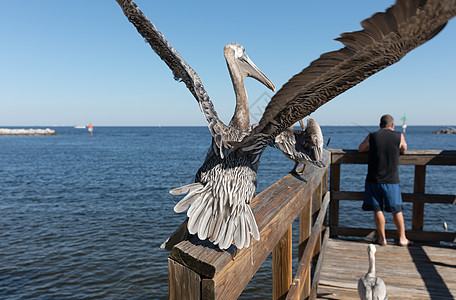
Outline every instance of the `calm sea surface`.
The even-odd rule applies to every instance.
[[[0,136],[0,299],[166,299],[168,294],[167,265],[168,252],[159,249],[159,245],[179,226],[186,216],[174,213],[173,206],[180,198],[169,195],[168,189],[193,182],[193,176],[203,161],[210,142],[210,134],[207,127],[96,127],[93,136],[89,136],[87,130],[64,127],[57,127],[58,136]],[[409,126],[406,136],[409,149],[437,149],[456,150],[456,135],[435,135],[431,132],[445,127]],[[259,171],[259,192],[285,175],[294,166],[278,150],[270,148],[262,156]],[[426,181],[426,193],[456,194],[456,167],[429,166]],[[355,149],[368,133],[360,127],[322,127],[326,142],[331,137],[329,148]],[[425,207],[425,230],[442,231],[442,222],[447,221],[450,231],[456,231],[456,210],[454,205],[434,205]],[[272,297],[271,262],[269,257],[240,298],[247,299],[262,299]],[[340,223],[345,226],[372,225],[372,215],[361,211],[360,202],[342,201]],[[342,170],[341,189],[362,191],[367,166],[343,165]],[[400,166],[401,185],[403,192],[413,192],[413,167]],[[406,226],[410,229],[411,205],[405,205]],[[387,228],[394,228],[392,218],[387,218]],[[371,132],[377,127],[366,127]]]

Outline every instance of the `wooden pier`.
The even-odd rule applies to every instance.
[[[358,299],[356,288],[358,279],[366,273],[368,268],[367,249],[368,241],[375,237],[376,228],[345,228],[339,226],[339,201],[362,201],[362,192],[340,191],[340,164],[367,164],[367,154],[355,151],[331,150],[324,153],[325,164],[330,165],[330,178],[328,191],[328,170],[308,167],[302,176],[287,175],[255,197],[250,204],[260,231],[261,241],[253,241],[248,249],[236,250],[234,246],[222,251],[207,241],[201,241],[195,237],[187,238],[173,247],[168,261],[169,273],[170,299],[237,299],[269,254],[273,253],[273,299]],[[385,280],[390,299],[455,299],[456,283],[456,232],[428,232],[423,227],[425,203],[456,204],[456,195],[425,194],[426,165],[456,165],[456,151],[424,151],[410,151],[400,157],[400,164],[415,165],[415,185],[413,194],[403,194],[403,202],[413,202],[412,230],[406,232],[409,239],[418,242],[411,247],[401,247],[397,246],[377,247],[377,274]],[[292,274],[292,243],[291,224],[299,217],[298,264],[296,274]],[[387,230],[387,239],[397,238],[395,230]],[[448,242],[447,246],[439,245],[441,241]]]
[[[456,151],[424,150],[412,150],[400,156],[400,165],[415,165],[414,188],[414,194],[403,193],[403,202],[413,202],[412,221],[412,230],[406,230],[407,237],[416,243],[410,247],[402,247],[392,244],[385,247],[377,246],[376,261],[377,265],[376,272],[385,282],[390,300],[397,299],[456,299],[456,248],[454,244],[445,246],[439,245],[441,241],[456,243],[456,232],[433,232],[427,231],[423,228],[424,210],[424,203],[430,204],[436,203],[452,205],[456,204],[456,195],[426,194],[426,165],[456,165]],[[352,228],[339,226],[339,201],[362,201],[364,193],[351,191],[340,191],[340,182],[341,164],[367,164],[367,153],[359,153],[355,150],[348,150],[332,149],[331,154],[331,165],[330,180],[331,200],[329,214],[329,223],[331,235],[334,239],[329,239],[319,281],[318,295],[317,299],[358,299],[357,288],[358,279],[366,273],[368,268],[367,245],[376,235],[376,228]],[[387,230],[387,238],[396,240],[397,236],[396,230]],[[361,239],[335,239],[339,236],[361,237]]]
[[[392,244],[385,247],[377,246],[376,259],[376,275],[383,279],[386,285],[389,300],[400,299],[456,299],[456,247],[416,243],[410,247],[402,247]],[[357,291],[357,285],[359,278],[365,275],[368,269],[367,247],[368,241],[333,239],[329,239],[320,277],[317,299],[359,299]]]

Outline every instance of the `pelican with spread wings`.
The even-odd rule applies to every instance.
[[[227,126],[219,119],[212,103],[196,73],[138,8],[132,0],[116,0],[130,21],[172,71],[176,80],[182,80],[196,99],[205,118],[212,136],[212,143],[205,161],[196,174],[195,183],[170,191],[174,194],[188,193],[174,208],[179,212],[188,208],[188,231],[202,239],[207,238],[222,249],[226,249],[233,244],[238,248],[249,247],[250,237],[259,240],[259,231],[249,204],[255,194],[259,160],[264,150],[276,137],[293,124],[307,116],[325,103],[379,71],[397,62],[409,52],[432,38],[442,30],[450,19],[456,15],[456,0],[399,0],[384,13],[378,13],[360,23],[364,30],[342,34],[337,40],[343,43],[345,47],[337,51],[326,53],[288,81],[271,99],[258,125],[252,130],[236,127],[233,121]],[[240,103],[236,110],[243,125],[247,123],[245,119],[245,103]]]

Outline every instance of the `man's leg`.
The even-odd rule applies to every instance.
[[[384,215],[382,211],[374,211],[374,218],[378,233],[378,243],[383,246],[387,245],[386,237],[385,232],[385,219]]]
[[[395,224],[397,228],[398,238],[399,236],[399,240],[398,242],[400,246],[407,246],[409,242],[405,234],[405,229],[404,220],[402,212],[397,212],[399,213],[393,213],[393,219]]]

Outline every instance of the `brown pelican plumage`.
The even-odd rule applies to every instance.
[[[295,162],[294,166],[291,173],[302,174],[307,164],[312,164],[321,168],[326,166],[322,163],[323,153],[323,144],[324,144],[322,132],[320,127],[315,120],[309,118],[307,121],[307,126],[304,126],[303,120],[299,120],[302,130],[294,129],[293,125],[275,137],[275,139],[271,144],[274,148],[278,148],[287,158]],[[299,164],[303,164],[301,171],[297,172],[297,167]]]
[[[250,244],[250,235],[259,240],[258,228],[252,212],[248,204],[244,199],[252,199],[256,190],[256,172],[260,161],[253,162],[247,157],[225,151],[220,152],[214,139],[203,164],[197,173],[195,179],[196,183],[174,189],[169,192],[174,195],[188,193],[173,209],[178,213],[185,211],[191,205],[187,212],[188,220],[188,230],[190,234],[198,234],[199,238],[203,240],[207,238],[222,249],[228,248],[233,242],[238,248],[242,248]],[[224,54],[231,77],[236,98],[236,104],[235,111],[223,139],[229,141],[241,141],[250,131],[248,100],[243,80],[248,76],[256,79],[272,90],[276,89],[269,80],[253,63],[247,55],[243,46],[237,43],[232,43],[224,47]]]
[[[368,271],[365,276],[361,277],[358,282],[358,293],[361,300],[386,300],[389,298],[386,294],[386,286],[384,282],[381,278],[376,276],[375,271],[375,256],[376,248],[373,244],[369,244],[367,249],[369,261],[369,267]]]
[[[219,118],[198,76],[164,37],[137,7],[132,0],[117,0],[127,17],[160,57],[172,69],[175,79],[183,81],[199,103],[201,110],[209,123],[208,127],[212,135],[212,145],[205,162],[197,173],[195,183],[173,191],[175,193],[188,192],[187,196],[178,204],[178,211],[191,204],[188,214],[196,217],[188,222],[188,229],[197,233],[200,238],[208,238],[224,250],[233,243],[239,248],[250,245],[250,234],[256,239],[260,237],[252,212],[248,206],[255,193],[258,162],[265,148],[276,136],[332,99],[377,72],[397,62],[410,51],[434,37],[456,13],[456,0],[430,0],[426,1],[400,0],[384,13],[378,13],[362,22],[363,30],[355,32],[344,33],[337,40],[346,45],[342,49],[324,54],[301,72],[289,80],[271,99],[257,127],[248,132],[224,124]]]
[[[216,199],[207,197],[215,188],[210,189],[212,182],[212,177],[217,176],[226,182],[219,184],[218,188],[231,185],[235,188],[232,192],[238,191],[243,192],[250,190],[254,193],[256,188],[256,171],[258,167],[258,162],[249,167],[239,168],[238,172],[223,172],[226,154],[222,153],[213,140],[203,164],[196,174],[196,183],[173,189],[169,192],[174,195],[188,194],[173,208],[177,213],[184,212],[191,203],[192,205],[187,214],[189,218],[187,227],[188,233],[184,227],[175,232],[172,237],[162,244],[161,248],[169,249],[178,242],[187,237],[187,233],[197,234],[200,239],[208,238],[222,249],[228,248],[233,240],[220,235],[227,230],[220,227],[225,222],[229,222],[220,217],[220,212],[214,212],[212,208],[222,203],[211,203]],[[230,122],[229,127],[225,134],[225,138],[231,141],[239,141],[250,132],[250,123],[247,93],[244,84],[244,78],[249,77],[255,78],[269,88],[274,91],[276,86],[259,70],[247,55],[243,46],[237,43],[232,43],[224,47],[224,54],[232,82],[236,98],[236,105],[234,114]],[[245,207],[240,209],[241,213],[239,217],[231,212],[227,217],[231,217],[237,225],[233,228],[235,239],[235,244],[239,249],[250,244],[250,235],[259,240],[259,234],[255,220],[249,206],[245,204]],[[252,185],[236,188],[232,176],[243,176],[253,178],[245,182]],[[228,199],[227,202],[232,201],[230,192],[221,190]],[[227,208],[219,207],[220,211],[230,211],[231,203]],[[206,196],[207,203],[202,200]],[[203,209],[207,205],[211,208]],[[227,161],[231,157],[229,153]],[[242,206],[242,202],[236,206]],[[225,236],[230,237],[230,234]]]

